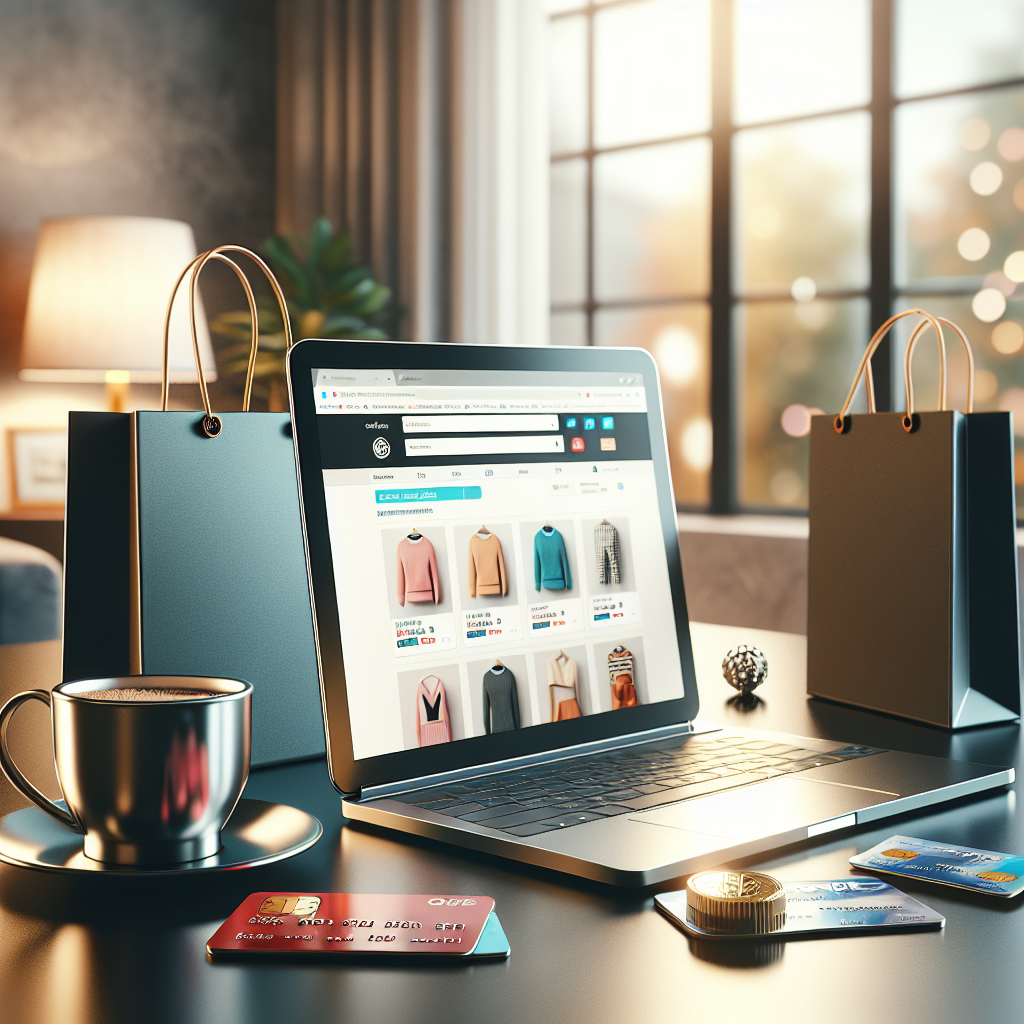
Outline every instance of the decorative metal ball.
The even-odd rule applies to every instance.
[[[765,656],[756,646],[740,645],[728,652],[722,664],[724,678],[737,690],[744,695],[749,694],[766,680],[768,673],[768,664]]]

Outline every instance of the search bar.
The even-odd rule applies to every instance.
[[[485,415],[403,415],[403,430],[406,434],[413,433],[434,433],[443,432],[460,433],[494,431],[558,431],[559,424],[557,415],[509,415],[503,414]]]
[[[564,452],[564,441],[562,435],[530,435],[526,436],[495,436],[404,439],[407,457],[452,456],[502,454],[539,454]]]

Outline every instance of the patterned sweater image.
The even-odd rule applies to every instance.
[[[628,649],[620,645],[614,648],[608,655],[608,664],[613,710],[636,706],[640,703],[635,690],[635,668],[634,657]]]
[[[483,675],[483,713],[485,733],[489,734],[520,729],[520,707],[515,676],[508,668],[504,667],[498,674],[489,669]]]
[[[549,590],[568,590],[572,588],[572,580],[569,561],[562,535],[556,529],[544,527],[535,534],[534,545],[535,587],[538,592],[543,588]]]
[[[441,603],[441,593],[437,562],[434,547],[426,537],[421,535],[417,541],[405,536],[397,546],[397,593],[399,604],[403,606],[407,603]]]
[[[621,583],[621,556],[618,529],[607,522],[603,522],[596,527],[594,532],[597,567],[597,580],[599,584]]]
[[[469,592],[471,597],[499,595],[504,596],[508,594],[508,579],[501,544],[497,537],[492,534],[483,535],[476,533],[469,540]]]

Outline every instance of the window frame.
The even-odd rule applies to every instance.
[[[594,321],[597,310],[705,302],[710,306],[710,411],[713,433],[710,500],[702,509],[721,514],[752,512],[785,515],[806,515],[806,510],[744,504],[739,501],[743,446],[738,388],[744,374],[735,330],[737,308],[742,304],[790,299],[784,294],[741,294],[735,285],[733,230],[735,189],[733,159],[736,133],[752,129],[784,125],[862,111],[870,115],[870,200],[868,234],[870,276],[867,288],[821,288],[820,298],[867,298],[872,332],[891,315],[899,298],[921,292],[927,281],[908,281],[900,287],[895,281],[894,162],[894,128],[897,109],[910,104],[1024,86],[1024,76],[905,97],[895,94],[895,5],[899,0],[870,0],[870,100],[864,104],[738,125],[733,118],[733,67],[736,0],[710,0],[711,129],[615,146],[594,147],[594,19],[597,12],[645,0],[589,0],[549,15],[549,21],[578,16],[586,17],[587,117],[585,150],[551,154],[551,163],[583,158],[586,162],[585,301],[552,303],[550,313],[584,312],[586,325],[585,344],[594,345]],[[666,297],[597,301],[594,289],[594,160],[601,154],[708,137],[711,146],[710,243],[710,291],[708,295],[680,294]],[[897,375],[890,338],[883,340],[872,358],[878,410],[893,410]],[[973,287],[927,288],[938,296],[971,296]],[[679,503],[680,510],[695,507]]]

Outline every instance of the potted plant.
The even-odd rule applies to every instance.
[[[370,268],[353,261],[349,234],[336,233],[329,219],[323,215],[315,221],[307,238],[297,234],[274,234],[263,243],[264,254],[279,281],[287,301],[294,341],[309,338],[387,339],[384,324],[399,312],[392,300],[391,288],[377,283]],[[256,304],[260,339],[254,374],[253,393],[265,398],[271,411],[288,408],[285,387],[285,332],[279,308],[272,296],[261,296]],[[212,331],[233,341],[218,352],[218,370],[225,376],[245,376],[249,360],[251,331],[250,312],[246,309],[222,313],[211,322]]]

